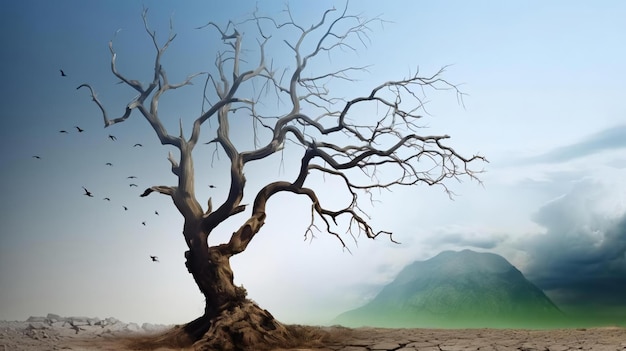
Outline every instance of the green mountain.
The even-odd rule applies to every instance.
[[[333,322],[350,327],[369,326],[398,328],[403,327],[464,328],[488,327],[493,328],[543,328],[561,324],[564,320],[563,314],[540,289],[527,280],[522,273],[501,256],[490,253],[480,253],[468,250],[458,252],[446,251],[426,261],[417,261],[405,267],[391,283],[384,287],[380,293],[366,305],[339,315]]]

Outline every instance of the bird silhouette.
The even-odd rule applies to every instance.
[[[63,70],[62,69],[58,70],[60,71],[62,77],[66,77],[67,76]]]
[[[84,195],[85,195],[89,197],[93,197],[93,194],[89,191],[83,186],[82,188],[83,188],[85,192]]]
[[[109,166],[113,166],[113,164],[109,162],[108,161],[105,165]]]
[[[159,215],[158,211],[153,212],[157,215]]]
[[[209,188],[216,188],[216,186],[214,185],[209,185]]]
[[[60,130],[59,133],[70,134],[65,130]]]
[[[139,143],[136,143],[136,145],[135,143],[133,147],[142,147],[143,145]]]
[[[128,176],[127,179],[135,179],[138,177],[134,176]]]
[[[144,220],[142,223],[143,226],[146,226],[146,222]]]
[[[129,184],[130,187],[138,187],[138,185],[133,183]]]
[[[81,133],[85,130],[79,127],[80,126],[75,126],[75,127],[79,133]]]
[[[159,262],[158,258],[159,257],[155,256],[150,255],[151,260],[154,262]]]
[[[102,200],[111,201],[109,197],[104,197],[106,198],[102,198],[104,199]]]
[[[41,159],[41,157],[37,155],[33,155],[35,156],[31,156],[36,159]]]
[[[124,206],[123,207],[126,212],[128,209],[128,207]]]
[[[117,140],[117,138],[113,135],[108,135],[108,138],[112,140],[113,141]]]

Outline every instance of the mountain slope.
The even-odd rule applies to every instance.
[[[398,275],[395,280],[383,288],[381,292],[370,302],[364,306],[344,313],[337,317],[333,322],[348,326],[416,327],[545,327],[561,321],[562,314],[559,310],[542,291],[526,279],[523,274],[502,257],[491,253],[479,253],[469,250],[458,252],[446,251],[426,261],[418,261],[405,267]]]

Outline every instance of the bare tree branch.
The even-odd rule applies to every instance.
[[[301,32],[296,42],[286,44],[295,53],[295,67],[291,75],[289,86],[283,86],[273,73],[267,71],[260,76],[273,84],[277,92],[288,94],[291,107],[290,112],[278,118],[273,126],[262,124],[272,131],[272,138],[265,146],[241,153],[243,163],[261,160],[281,149],[289,135],[307,150],[302,159],[303,166],[295,183],[273,182],[258,192],[249,225],[232,235],[231,250],[236,253],[245,248],[256,232],[265,217],[264,204],[273,194],[283,191],[308,196],[312,202],[312,218],[321,218],[325,224],[325,230],[339,238],[344,247],[345,243],[339,234],[332,229],[332,224],[336,225],[338,216],[349,217],[347,232],[354,237],[361,233],[372,239],[388,231],[376,231],[368,224],[368,218],[359,205],[359,193],[366,193],[372,202],[371,190],[420,184],[440,185],[449,196],[453,195],[444,182],[448,178],[460,179],[463,175],[475,180],[481,171],[474,171],[467,166],[474,161],[487,161],[484,157],[477,155],[467,158],[442,143],[449,135],[421,135],[416,133],[421,128],[417,123],[425,112],[424,89],[453,91],[461,104],[463,95],[457,86],[442,78],[446,66],[431,76],[421,77],[418,72],[405,79],[384,82],[371,90],[370,94],[343,101],[343,108],[332,109],[325,106],[336,106],[343,100],[330,96],[330,89],[322,81],[335,79],[353,81],[348,73],[362,71],[365,67],[348,67],[309,77],[304,76],[308,62],[315,59],[320,52],[328,52],[338,49],[355,49],[347,41],[354,35],[364,45],[370,20],[363,20],[357,16],[347,16],[345,8],[341,14],[324,27],[332,10],[326,11],[320,21],[307,29],[296,24],[288,10],[289,22],[279,23],[270,17],[254,16],[258,28],[260,20],[267,20],[277,29],[290,25]],[[309,172],[314,170],[342,179],[352,198],[346,207],[334,210],[323,208],[314,190],[303,186]],[[354,124],[351,120],[359,120],[360,106],[373,103],[385,107],[387,111],[372,124]],[[322,27],[317,43],[309,53],[303,53],[302,42]],[[344,171],[359,170],[371,181],[361,184],[354,183]],[[303,102],[323,111],[316,118],[302,112]],[[358,143],[340,146],[336,142],[335,133]],[[308,126],[319,136],[329,137],[332,142],[319,141],[305,131]],[[343,21],[355,21],[341,32],[334,31]],[[312,234],[312,230],[318,228],[312,220],[306,234]],[[252,119],[264,120],[251,109]],[[385,174],[385,181],[380,181],[379,174]]]
[[[173,196],[175,191],[175,187],[163,186],[154,186],[149,188],[148,188],[139,196],[144,197],[145,197],[149,195],[153,192],[158,192],[165,195]]]
[[[88,88],[94,101],[101,110],[106,126],[125,121],[136,108],[149,123],[163,145],[172,145],[180,151],[178,160],[170,153],[168,157],[172,172],[178,179],[178,186],[152,186],[142,196],[155,192],[170,195],[186,221],[186,238],[189,245],[205,242],[211,232],[228,218],[246,211],[248,207],[242,204],[246,182],[243,170],[249,163],[261,161],[289,146],[303,150],[299,172],[292,182],[281,180],[271,181],[257,193],[249,218],[219,250],[232,255],[242,252],[262,227],[266,218],[265,205],[273,195],[283,192],[306,196],[311,202],[311,221],[305,232],[305,238],[320,229],[338,238],[342,246],[347,248],[343,235],[348,234],[355,239],[362,234],[371,239],[385,233],[394,242],[390,232],[373,228],[361,201],[375,202],[372,190],[386,190],[401,186],[412,186],[422,183],[431,186],[441,186],[449,196],[454,195],[445,182],[449,179],[476,178],[482,171],[469,166],[477,162],[487,162],[483,155],[464,156],[445,143],[449,135],[422,135],[420,122],[428,113],[426,95],[431,92],[450,91],[463,104],[463,92],[443,77],[446,67],[430,75],[422,76],[419,71],[402,79],[385,81],[355,97],[337,96],[334,84],[356,82],[355,74],[367,72],[368,66],[351,66],[334,68],[322,73],[314,72],[315,62],[336,52],[351,52],[369,44],[372,23],[383,21],[378,18],[368,19],[348,14],[347,5],[342,10],[330,9],[324,12],[319,20],[308,26],[297,24],[287,6],[285,22],[255,13],[249,19],[236,23],[229,21],[224,27],[212,22],[198,28],[215,28],[222,41],[222,50],[216,53],[213,71],[192,74],[180,83],[171,84],[160,60],[175,37],[171,30],[163,46],[158,44],[156,34],[147,24],[147,8],[142,15],[145,30],[155,47],[153,78],[145,88],[139,81],[129,79],[117,70],[116,54],[110,41],[111,69],[114,75],[140,94],[127,105],[124,116],[110,120],[89,83],[78,86]],[[218,123],[207,143],[228,156],[230,185],[224,201],[215,208],[210,197],[204,211],[195,197],[192,153],[208,120]],[[191,135],[186,140],[181,119],[178,136],[170,135],[161,122],[158,112],[159,98],[168,91],[191,85],[194,78],[206,73],[200,112],[193,120]],[[337,208],[325,208],[316,189],[308,180],[309,174],[316,173],[340,180],[348,196],[345,203]],[[245,150],[234,142],[231,118],[248,118],[252,125],[254,149]],[[266,47],[271,42],[283,45],[293,53],[291,64],[281,69],[274,68],[275,62],[266,58]],[[244,50],[244,33],[255,32],[257,49],[251,61]],[[266,114],[268,96],[275,99],[278,107]],[[342,234],[337,228],[347,223]]]
[[[108,119],[106,111],[101,103],[97,97],[93,89],[90,85],[85,83],[86,84],[82,84],[76,88],[77,90],[83,87],[85,87],[89,89],[92,99],[97,105],[100,109],[102,113],[105,127],[107,127],[116,123],[121,122],[125,120],[129,117],[131,113],[133,108],[137,107],[137,102],[136,100],[132,102],[126,107],[124,115],[118,118],[111,120]]]

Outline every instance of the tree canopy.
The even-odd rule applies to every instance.
[[[344,234],[374,238],[382,234],[391,236],[391,232],[372,226],[362,204],[373,201],[374,191],[421,184],[440,186],[450,194],[445,182],[449,179],[475,178],[478,172],[470,166],[476,161],[486,161],[482,155],[463,156],[447,144],[449,135],[424,135],[420,122],[427,114],[425,107],[425,93],[443,90],[451,92],[462,101],[462,91],[443,77],[445,67],[429,75],[421,75],[419,70],[401,78],[383,81],[354,96],[344,96],[336,92],[336,86],[357,86],[355,74],[367,74],[367,66],[332,66],[333,57],[356,51],[369,43],[372,24],[383,21],[379,18],[367,19],[348,13],[347,6],[342,9],[328,9],[319,20],[309,25],[296,23],[288,8],[283,19],[254,14],[240,22],[230,21],[223,26],[211,21],[198,29],[220,36],[222,44],[209,71],[193,73],[180,82],[171,83],[162,61],[167,50],[177,36],[171,31],[162,45],[147,21],[147,9],[143,13],[144,27],[155,49],[151,81],[143,83],[119,71],[113,40],[109,43],[112,73],[125,85],[135,90],[138,95],[126,105],[122,116],[111,118],[90,83],[81,84],[77,89],[86,88],[101,112],[105,128],[123,122],[137,113],[147,121],[162,144],[178,149],[178,157],[170,153],[168,159],[178,183],[172,185],[158,184],[145,189],[141,196],[146,197],[154,192],[169,196],[185,220],[183,232],[189,250],[186,254],[188,269],[206,298],[205,315],[185,328],[196,340],[207,333],[214,339],[221,333],[233,334],[218,328],[221,315],[237,318],[236,308],[246,309],[259,318],[240,317],[254,322],[251,330],[264,330],[257,337],[270,330],[284,330],[262,311],[248,302],[244,288],[234,286],[228,258],[244,251],[263,225],[267,216],[266,205],[275,194],[284,193],[303,196],[310,201],[311,220],[304,235],[313,235],[316,230],[334,235],[345,248]],[[197,197],[195,185],[194,147],[205,144],[228,157],[229,168],[215,171],[228,172],[230,181],[225,201],[215,207],[211,198],[202,202]],[[177,134],[167,130],[159,113],[160,98],[170,91],[184,88],[198,81],[204,82],[200,114],[194,116],[190,135],[185,136],[182,118]],[[272,179],[255,193],[251,204],[243,203],[246,181],[245,170],[275,154],[285,152],[297,155],[299,161],[283,165],[296,169],[294,179]],[[225,243],[210,246],[207,239],[219,225],[237,214],[246,214],[242,224]],[[318,195],[321,190],[309,181],[311,174],[333,180],[340,188],[332,192],[347,194],[346,198],[328,204]],[[234,120],[238,128],[248,125],[252,130],[252,147],[239,145],[233,137]],[[209,167],[208,160],[202,159],[201,167]],[[235,323],[231,320],[225,323],[231,328]]]

